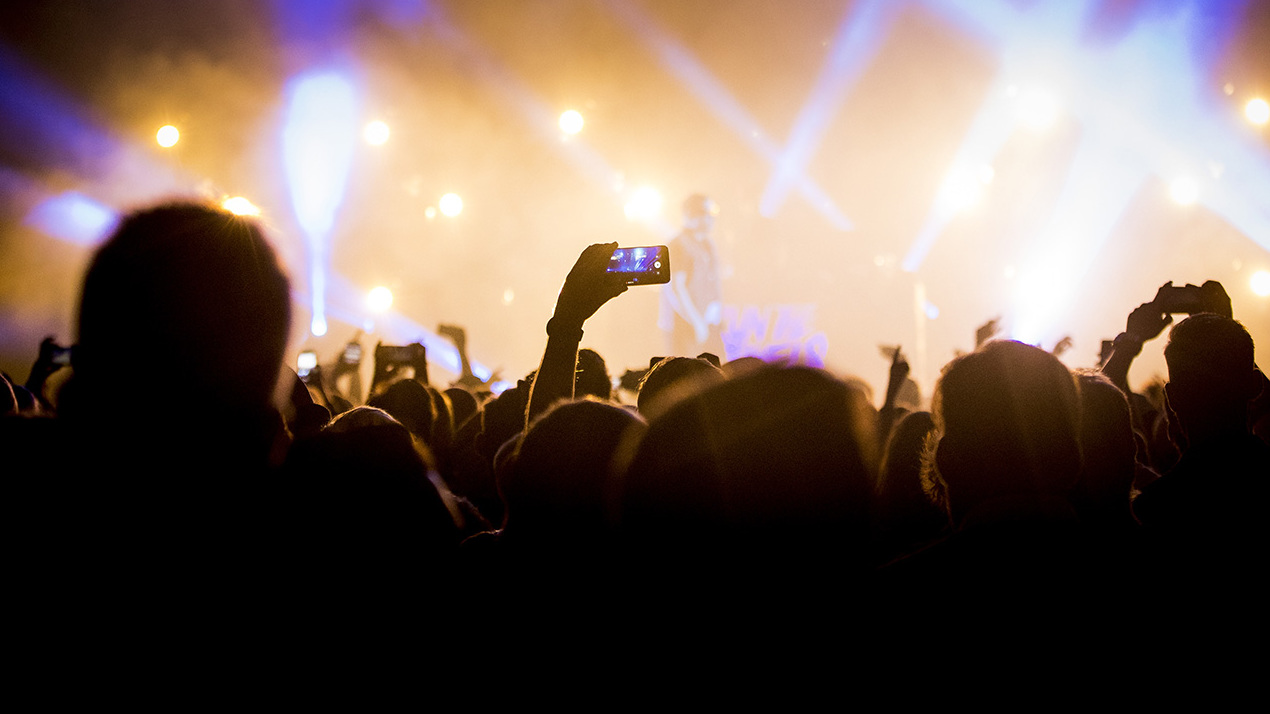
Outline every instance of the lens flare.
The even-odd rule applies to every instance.
[[[1253,123],[1259,125],[1265,125],[1270,119],[1270,104],[1265,99],[1255,98],[1248,101],[1245,107],[1245,116]]]
[[[1261,297],[1270,297],[1270,271],[1266,270],[1258,270],[1251,277],[1250,286],[1255,295]]]
[[[454,217],[460,214],[464,207],[464,203],[461,197],[454,193],[447,193],[441,197],[438,204],[441,212],[448,217]]]
[[[245,216],[259,216],[262,210],[246,198],[239,196],[234,197],[226,198],[221,204],[224,209],[236,215]]]
[[[156,134],[156,140],[159,145],[165,148],[169,148],[175,145],[180,140],[180,133],[176,126],[169,125],[165,125],[158,130]]]
[[[1198,198],[1199,192],[1199,185],[1194,179],[1188,176],[1182,176],[1173,180],[1170,186],[1170,195],[1174,201],[1180,205],[1187,206],[1195,203]]]
[[[562,113],[559,119],[559,127],[564,133],[572,135],[579,133],[584,125],[584,120],[581,114],[575,110],[569,110]]]
[[[650,187],[641,187],[634,192],[625,205],[624,212],[628,220],[650,220],[657,217],[662,212],[663,198],[658,191]]]
[[[390,136],[390,129],[388,125],[382,121],[376,120],[367,124],[363,132],[363,136],[366,142],[372,145],[378,146],[386,143]]]
[[[393,304],[393,294],[389,288],[382,286],[377,286],[369,291],[367,298],[367,305],[370,310],[377,313],[382,313],[387,311]]]

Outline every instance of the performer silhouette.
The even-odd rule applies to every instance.
[[[668,334],[671,356],[695,356],[703,352],[711,352],[721,358],[725,358],[721,332],[721,295],[717,252],[711,234],[719,210],[716,203],[704,195],[694,194],[683,203],[684,228],[669,244],[672,269],[672,281],[662,288],[659,326]]]

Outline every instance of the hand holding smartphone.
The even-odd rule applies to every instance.
[[[626,285],[647,285],[664,284],[670,282],[670,256],[668,247],[663,244],[653,246],[645,246],[618,248],[613,252],[606,272],[620,274],[624,279]]]

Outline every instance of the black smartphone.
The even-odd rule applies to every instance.
[[[622,274],[627,285],[647,285],[664,284],[670,282],[670,256],[668,247],[664,245],[619,248],[615,249],[606,272]]]
[[[1175,286],[1169,285],[1161,288],[1157,293],[1154,302],[1161,312],[1172,313],[1197,313],[1211,310],[1200,287],[1190,284],[1183,286]]]

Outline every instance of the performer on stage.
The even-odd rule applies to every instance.
[[[671,356],[695,356],[703,352],[710,352],[725,360],[721,331],[721,295],[717,252],[710,234],[719,211],[716,203],[704,195],[694,194],[683,203],[684,227],[680,234],[669,243],[672,271],[672,282],[662,288],[659,326],[669,335]]]

